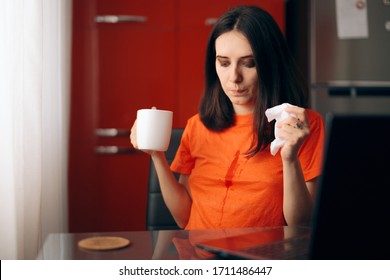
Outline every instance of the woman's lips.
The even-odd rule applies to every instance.
[[[245,95],[246,91],[247,90],[231,90],[230,93],[231,91],[232,95],[236,96],[240,96]]]

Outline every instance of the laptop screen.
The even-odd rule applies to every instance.
[[[326,120],[327,133],[324,153],[323,170],[319,187],[317,206],[314,216],[312,236],[310,247],[311,258],[316,259],[386,259],[390,257],[389,235],[386,229],[390,219],[390,116],[374,115],[336,115],[328,114]]]

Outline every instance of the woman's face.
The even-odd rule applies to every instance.
[[[258,89],[258,78],[255,61],[251,47],[248,41],[244,35],[238,31],[232,30],[221,35],[217,38],[215,43],[216,53],[216,71],[220,81],[222,88],[232,103],[236,114],[243,114],[252,113],[254,109],[254,103]]]

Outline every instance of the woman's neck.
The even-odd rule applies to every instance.
[[[236,115],[241,115],[250,114],[254,112],[254,105],[248,105],[250,104],[245,105],[241,105],[233,104],[234,111]]]

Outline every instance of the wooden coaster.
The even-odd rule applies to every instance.
[[[128,239],[120,237],[106,236],[94,236],[96,237],[91,237],[83,239],[78,242],[78,246],[81,248],[91,250],[111,250],[116,249],[123,248],[129,245],[131,243]]]

